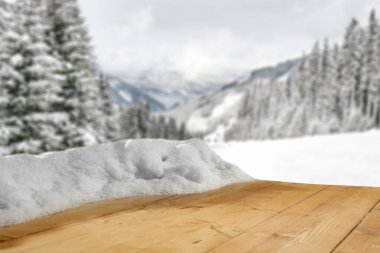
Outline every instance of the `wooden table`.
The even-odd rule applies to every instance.
[[[232,185],[219,190],[198,194],[178,196],[162,196],[131,198],[94,203],[34,221],[0,229],[0,252],[125,252],[275,252],[380,252],[380,188],[354,187],[297,184],[259,181],[257,182]]]

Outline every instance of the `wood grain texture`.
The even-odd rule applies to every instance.
[[[364,252],[371,252],[376,253],[380,252],[380,204],[378,203],[374,209],[370,210],[369,214],[365,217],[363,219],[347,237],[344,241],[340,243],[334,252],[339,253]]]
[[[215,191],[192,195],[140,197],[98,202],[26,223],[0,229],[0,252],[184,252],[380,252],[380,188],[313,185],[258,181],[249,183],[232,185]]]

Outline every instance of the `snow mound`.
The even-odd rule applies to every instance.
[[[203,141],[196,139],[186,141],[146,140],[130,140],[107,144],[96,145],[89,147],[73,149],[61,152],[44,153],[38,156],[25,154],[0,157],[0,226],[18,223],[80,205],[92,201],[140,195],[175,194],[194,193],[214,189],[232,183],[251,180],[251,178],[244,173],[237,167],[224,161],[209,148]]]

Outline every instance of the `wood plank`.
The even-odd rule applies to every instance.
[[[332,187],[323,191],[270,219],[235,237],[223,244],[215,248],[211,252],[303,252],[330,252],[351,230],[368,212],[379,199],[379,189],[374,189],[347,187]],[[362,205],[357,206],[353,200]]]
[[[135,210],[142,209],[155,208],[155,203],[159,201],[161,207],[166,205],[175,206],[177,202],[180,204],[185,196],[159,196],[137,197],[111,200],[101,201],[95,203],[91,203],[83,206],[45,217],[28,222],[12,226],[0,228],[0,242],[44,231],[51,230],[55,228],[62,227],[80,221],[88,220],[120,212],[125,212],[129,210],[132,212]],[[275,184],[277,182],[269,182],[261,181],[254,184],[241,184],[228,186],[225,191],[221,192],[211,191],[206,193],[186,195],[186,199],[189,207],[192,205],[192,198],[199,202],[202,200],[202,202],[212,202],[216,203],[222,201],[227,195],[231,195],[236,191],[244,195],[244,191],[253,190]],[[168,199],[172,200],[169,202],[164,200]]]
[[[339,253],[354,253],[359,252],[376,253],[380,252],[380,203],[378,203],[376,207],[367,215],[347,238],[338,246],[334,252]]]
[[[61,227],[70,230],[72,226],[77,228],[76,231],[68,233],[64,229],[64,234],[59,239],[47,237],[48,244],[55,244],[60,240],[64,242],[71,238],[75,241],[83,239],[81,235],[86,231],[95,232],[94,239],[98,240],[97,235],[104,236],[98,233],[98,226],[109,228],[111,230],[119,231],[119,224],[131,225],[133,226],[121,226],[129,230],[122,232],[137,233],[145,233],[147,223],[149,223],[149,227],[161,225],[164,226],[173,219],[176,215],[187,213],[195,217],[199,216],[194,210],[203,205],[219,207],[218,211],[222,211],[220,215],[228,211],[223,209],[221,204],[228,203],[233,203],[236,199],[236,194],[242,197],[249,195],[252,191],[260,192],[260,189],[276,184],[275,182],[258,182],[256,183],[233,185],[227,187],[222,190],[205,193],[181,196],[177,196],[157,201],[149,202],[144,205],[139,205],[135,208],[119,213],[102,216],[98,218],[92,218],[88,225],[84,220],[77,226],[74,224],[64,224],[64,226],[53,228],[48,231],[48,234],[62,231]],[[23,224],[18,226],[6,228],[6,231],[11,231],[12,233],[21,234],[26,233],[23,229]],[[50,223],[57,224],[54,219],[62,220],[64,215],[71,219],[72,212],[66,212],[60,215],[55,215],[52,217]],[[217,212],[212,209],[204,209],[205,217],[216,217]],[[45,225],[45,218],[31,224],[36,224],[37,227]],[[13,245],[18,241],[14,240],[6,244],[0,244],[1,249],[9,245]],[[107,209],[108,203],[104,202],[100,205]],[[94,204],[95,211],[99,208],[98,202]],[[39,237],[41,233],[35,235],[31,235],[32,238]],[[29,230],[30,224],[26,224],[25,229]],[[38,240],[32,239],[38,245]],[[41,240],[42,246],[46,243]],[[234,205],[229,205],[237,210]],[[110,230],[109,235],[114,234]],[[188,223],[187,227],[191,227]]]
[[[147,240],[161,249],[166,245],[161,244],[179,235],[182,239],[190,231],[198,231],[194,235],[190,234],[187,240],[181,240],[181,243],[195,242],[200,235],[208,234],[207,244],[197,242],[195,247],[207,246],[208,247],[217,245],[227,239],[217,228],[223,225],[213,224],[217,221],[245,210],[256,211],[251,222],[258,222],[274,214],[269,209],[277,211],[289,206],[320,190],[324,186],[314,186],[287,184],[253,184],[234,186],[216,192],[215,197],[210,197],[210,193],[194,195],[160,201],[146,208],[132,212],[124,212],[95,219],[79,224],[75,224],[56,231],[54,237],[50,231],[41,241],[39,235],[32,236],[33,245],[40,252],[45,249],[47,253],[57,246],[62,247],[66,244],[74,245],[81,243],[88,237],[92,238],[90,245],[97,245],[96,249],[100,251],[110,250],[115,251],[119,248],[123,249],[132,245],[143,245],[138,247],[141,251],[146,245]],[[107,230],[107,236],[115,239],[121,234],[134,235],[122,239],[120,242],[116,239],[109,241],[102,240],[104,234],[98,234],[100,230]],[[92,235],[83,237],[86,231]],[[260,208],[265,209],[260,214]],[[156,233],[162,230],[166,233]],[[213,238],[214,244],[209,244]],[[22,248],[17,249],[22,253]]]
[[[240,200],[239,203],[234,204],[240,207],[240,212],[232,215],[223,216],[218,216],[214,223],[208,223],[196,230],[187,229],[182,233],[178,235],[174,234],[170,238],[164,235],[159,236],[160,243],[144,248],[143,252],[186,252],[186,249],[195,249],[195,252],[205,252],[215,247],[259,223],[272,217],[279,212],[320,191],[326,187],[318,185],[310,186],[298,184],[298,185],[282,183],[268,188],[261,192],[257,192],[249,198]],[[171,245],[176,245],[175,250]],[[193,242],[197,242],[195,246]]]
[[[361,237],[364,231],[370,231],[371,238],[360,239],[371,247],[376,247],[378,241],[374,237],[374,231],[379,230],[378,223],[380,208],[374,205],[380,200],[380,188],[345,187],[268,182],[255,182],[228,186],[219,190],[198,194],[176,196],[131,198],[118,200],[99,202],[27,223],[0,229],[0,252],[159,252],[329,252],[338,245],[337,250],[349,243],[350,238],[359,232]],[[347,252],[361,252],[361,247],[356,250]]]
[[[59,213],[16,225],[4,227],[0,227],[0,242],[36,233],[53,229],[58,227],[62,227],[79,221],[89,220],[106,215],[134,208],[140,208],[153,203],[156,201],[165,199],[171,196],[153,196],[149,197],[143,197],[119,199],[114,200],[100,201],[95,203],[84,205],[80,207],[68,210],[63,213]]]

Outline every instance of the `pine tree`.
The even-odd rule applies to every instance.
[[[188,139],[188,136],[186,128],[186,125],[183,121],[180,125],[180,127],[178,133],[178,139],[180,140],[184,140]]]
[[[354,96],[357,109],[357,113],[361,115],[364,110],[365,106],[364,101],[364,96],[365,89],[367,82],[368,76],[368,72],[367,67],[368,69],[367,60],[367,56],[365,52],[368,39],[368,35],[364,29],[360,27],[358,37],[358,51],[359,49],[358,55],[359,67],[358,72],[356,77],[357,83],[356,87],[355,88],[355,96]]]
[[[139,135],[139,138],[147,138],[149,137],[148,134],[150,126],[150,115],[149,104],[146,102],[140,102],[137,106],[137,127]]]
[[[320,92],[321,88],[321,56],[319,42],[316,42],[313,48],[311,55],[309,57],[310,75],[311,81],[310,79],[311,85],[311,86],[308,93],[309,93],[308,100],[310,103],[310,109],[312,114],[316,113],[317,111],[317,98]]]
[[[367,78],[365,83],[362,87],[363,95],[363,113],[369,116],[373,119],[375,118],[378,97],[377,90],[380,84],[380,38],[379,25],[376,16],[375,10],[372,10],[370,16],[369,21],[367,41],[365,51],[367,71]]]
[[[121,138],[125,139],[138,138],[139,138],[138,126],[137,117],[137,108],[136,106],[132,106],[128,108],[126,108],[121,110],[120,117],[120,130]]]
[[[242,104],[239,110],[238,115],[239,118],[242,119],[246,117],[252,113],[252,108],[250,108],[250,106],[251,94],[249,90],[244,94]]]
[[[167,139],[172,140],[177,140],[178,138],[178,133],[177,126],[176,122],[174,118],[170,117],[167,126]]]
[[[296,103],[301,103],[299,102],[308,100],[311,88],[310,79],[311,81],[310,65],[307,57],[304,53],[300,61],[300,65],[298,71],[298,75],[296,81],[296,85],[298,92],[297,91],[294,93],[299,95],[294,97],[296,98],[295,99]]]
[[[326,39],[324,43],[324,46],[322,54],[321,71],[321,90],[319,94],[318,102],[320,106],[319,109],[320,109],[319,114],[322,120],[324,121],[333,119],[334,115],[335,99],[337,95],[335,94],[336,92],[335,86],[337,82],[336,62],[334,61],[334,57],[333,53],[330,49],[328,40]]]
[[[350,119],[352,113],[358,105],[357,96],[359,90],[361,77],[361,60],[363,52],[361,46],[361,33],[359,25],[357,20],[353,19],[350,24],[346,31],[344,43],[342,51],[342,63],[341,83],[342,87],[341,100],[341,106],[343,110],[343,125],[350,125]]]
[[[10,32],[10,28],[12,20],[11,17],[15,15],[12,15],[12,6],[7,2],[3,0],[0,0],[0,46],[2,46],[0,49],[0,53],[4,50],[3,45],[4,47],[4,42],[3,44],[5,33]],[[4,98],[5,94],[3,94],[4,90],[0,89],[0,100]],[[2,60],[0,60],[0,68],[1,70]],[[0,121],[1,119],[1,110],[0,112]],[[1,82],[0,84],[0,88],[1,88]]]
[[[4,32],[9,29],[10,21],[11,23],[12,13],[12,7],[8,2],[4,0],[0,0],[0,38],[1,38]]]
[[[40,0],[19,0],[17,3],[14,23],[10,26],[10,30],[4,34],[1,47],[1,65],[0,80],[5,99],[1,100],[0,109],[5,115],[1,125],[2,131],[5,135],[4,142],[10,153],[40,153],[45,151],[58,150],[62,148],[60,144],[61,140],[60,126],[67,124],[67,118],[63,115],[52,110],[53,106],[58,101],[57,78],[54,72],[59,65],[57,60],[49,54],[50,50],[46,42],[45,36],[44,9]]]
[[[294,89],[294,84],[293,80],[290,76],[286,79],[285,84],[285,95],[288,102],[289,104],[292,101]]]
[[[102,120],[99,131],[104,139],[104,141],[113,141],[118,139],[119,131],[119,125],[117,119],[117,109],[112,99],[111,88],[109,84],[106,80],[103,74],[99,74],[99,82],[98,80],[100,91],[100,95],[98,98],[102,117],[101,118]]]
[[[3,63],[8,57],[5,52],[5,41],[7,36],[9,36],[11,26],[13,21],[11,17],[14,17],[13,10],[12,6],[7,2],[3,0],[0,0],[0,74],[5,71],[6,65],[2,68]],[[5,113],[4,103],[6,103],[7,97],[6,89],[3,85],[1,78],[0,80],[0,149],[1,147],[5,148],[6,144],[6,137],[7,133],[3,131],[5,131],[4,125]]]
[[[164,116],[160,115],[158,118],[158,123],[157,121],[158,128],[157,126],[158,130],[158,138],[165,139],[168,137],[168,133],[166,125],[166,120]]]
[[[57,110],[64,111],[70,115],[70,124],[64,130],[66,134],[64,141],[64,146],[69,147],[84,146],[99,141],[101,138],[102,133],[98,131],[102,116],[98,99],[99,95],[99,85],[97,75],[95,60],[93,54],[89,36],[87,31],[76,0],[47,0],[47,10],[49,25],[48,35],[50,39],[50,44],[62,63],[59,73],[62,77],[61,84],[60,103],[56,104]]]
[[[136,104],[122,110],[120,118],[121,130],[121,138],[150,138],[154,136],[151,136],[152,130],[156,136],[159,131],[157,125],[157,129],[153,129],[152,124],[152,120],[149,109],[149,104],[145,102],[141,102]]]
[[[334,80],[331,84],[331,92],[333,95],[333,114],[336,118],[337,120],[337,124],[341,121],[343,116],[342,112],[342,108],[340,107],[341,101],[341,85],[340,87],[341,75],[342,71],[340,63],[341,54],[340,49],[338,44],[334,44],[333,52],[333,56],[334,72]]]
[[[159,129],[158,120],[156,116],[152,116],[150,120],[150,122],[148,132],[148,137],[151,138],[160,138]]]

